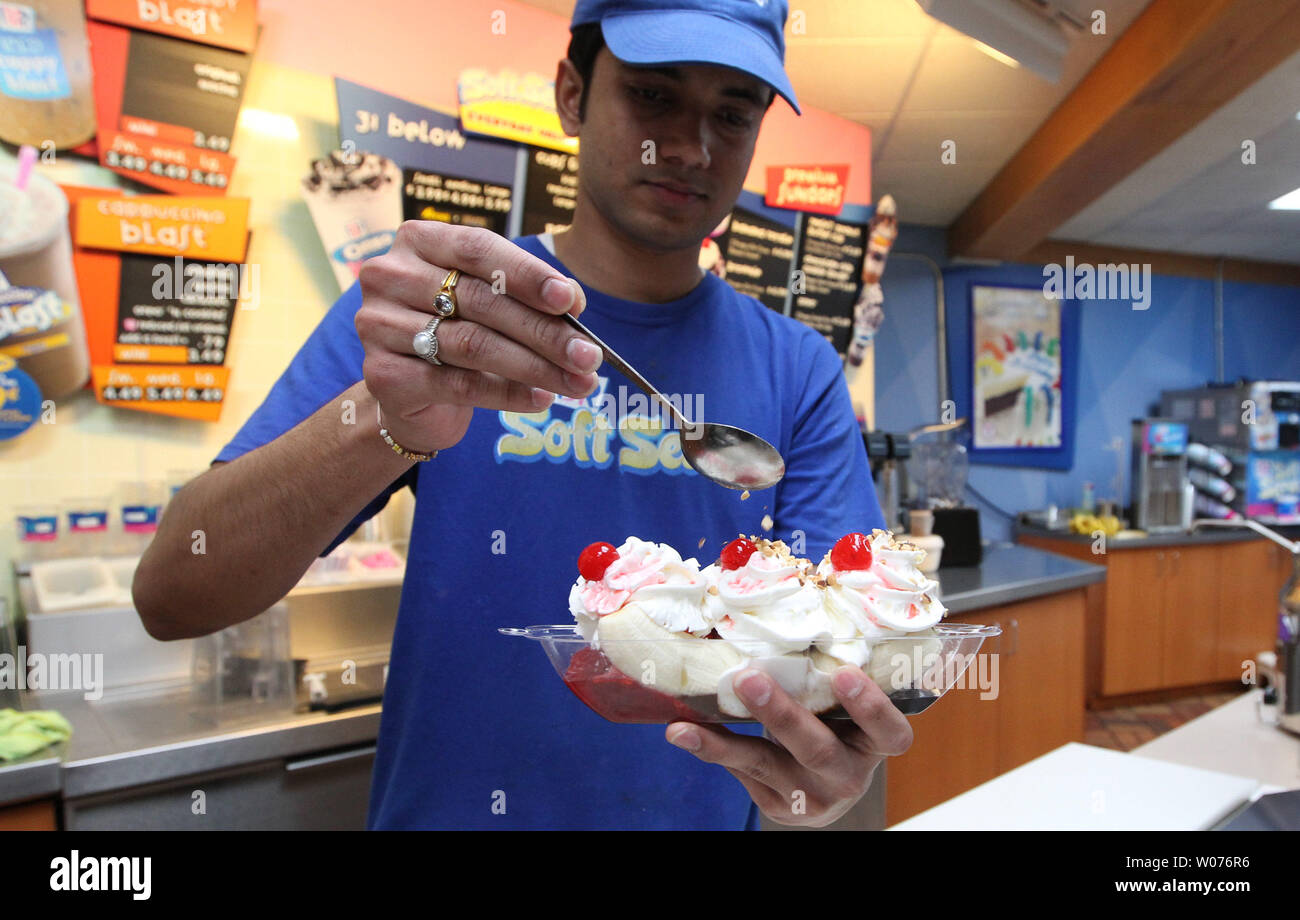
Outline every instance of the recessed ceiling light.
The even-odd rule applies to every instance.
[[[1300,187],[1289,192],[1270,202],[1268,206],[1270,209],[1283,210],[1300,210]]]
[[[1016,59],[978,40],[973,40],[977,48],[995,60],[1014,68],[1018,68],[1022,65]]]

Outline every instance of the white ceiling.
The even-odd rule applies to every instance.
[[[1118,0],[1087,5],[1106,8],[1106,35],[1074,35],[1059,83],[1053,84],[1026,69],[1009,66],[982,52],[973,40],[927,16],[913,0],[798,0],[790,5],[807,11],[808,35],[788,35],[787,68],[801,101],[871,127],[873,138],[873,194],[893,194],[903,221],[940,226],[951,224],[1136,17],[1148,0]],[[944,140],[956,141],[956,164],[944,165],[939,158]]]
[[[1106,34],[1074,33],[1060,82],[1054,85],[1024,68],[1014,68],[991,58],[967,37],[927,16],[913,0],[791,0],[790,7],[803,12],[807,34],[787,34],[787,69],[801,102],[869,126],[873,134],[873,195],[893,194],[904,222],[946,227],[963,211],[1145,7],[1150,0],[1052,0],[1057,6],[1075,6],[1085,19],[1093,7],[1106,10]],[[1054,232],[1051,237],[1107,245],[1300,263],[1300,212],[1268,211],[1266,203],[1300,184],[1300,54],[1268,75]],[[522,0],[569,18],[574,0]],[[1257,165],[1242,166],[1240,143],[1247,138],[1257,141]],[[939,157],[944,140],[956,141],[957,164],[944,166]]]
[[[1300,262],[1300,211],[1268,210],[1268,202],[1300,186],[1300,55],[1296,54],[1161,152],[1051,234],[1054,239],[1083,241],[1116,246],[1291,263]],[[1242,162],[1242,141],[1255,141],[1255,165]]]
[[[1054,85],[1025,69],[1012,67],[987,56],[971,39],[928,17],[914,0],[790,0],[791,9],[802,13],[806,34],[793,34],[787,25],[787,71],[801,103],[868,125],[873,135],[873,195],[893,194],[903,221],[945,227],[957,217],[1145,6],[1148,0],[1111,0],[1086,3],[1086,8],[1104,7],[1107,17],[1106,35],[1079,34],[1071,44],[1060,83]],[[575,0],[521,0],[569,19]],[[956,164],[944,165],[939,158],[944,140],[956,141]]]

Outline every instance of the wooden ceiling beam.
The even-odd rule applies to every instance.
[[[948,246],[952,255],[1017,260],[1048,237],[1050,233],[1294,53],[1300,46],[1300,0],[1154,0],[949,228]]]
[[[1172,252],[1102,246],[1085,242],[1046,240],[1012,261],[1042,265],[1065,264],[1067,257],[1073,257],[1075,264],[1105,265],[1110,264],[1147,264],[1155,274],[1214,280],[1221,264],[1224,281],[1293,286],[1300,286],[1300,265],[1233,258],[1220,259],[1216,257]]]

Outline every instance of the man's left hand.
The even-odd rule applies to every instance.
[[[706,762],[722,765],[742,783],[763,814],[778,824],[824,826],[843,816],[868,790],[876,767],[885,757],[901,755],[912,745],[912,726],[881,689],[858,668],[847,666],[837,669],[832,682],[835,694],[853,721],[823,722],[788,694],[770,676],[753,668],[737,674],[734,685],[739,697],[765,727],[771,739],[735,734],[720,726],[675,722],[667,727],[666,739]]]

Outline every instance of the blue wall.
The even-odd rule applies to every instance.
[[[1121,499],[1127,504],[1131,418],[1147,415],[1163,389],[1200,386],[1215,378],[1213,281],[1154,275],[1150,309],[1136,312],[1128,301],[1080,301],[1080,335],[1075,416],[1077,422],[1073,467],[1062,471],[971,464],[970,485],[1008,514],[1055,504],[1065,507],[1077,504],[1084,481],[1093,481],[1099,499],[1109,496],[1116,473],[1116,453],[1105,447],[1119,437],[1124,471]],[[886,319],[876,339],[876,427],[891,432],[938,420],[934,277],[921,260],[891,256],[883,279]],[[1229,283],[1223,284],[1225,376],[1300,380],[1300,287]],[[947,263],[943,229],[903,226],[894,252],[922,252],[944,265],[948,335],[964,341],[969,309],[967,286],[971,281],[1041,285],[1042,267],[1014,265],[973,268]],[[995,540],[1008,538],[1010,521],[987,503],[969,497],[980,508],[984,535]],[[970,407],[958,405],[959,414],[968,414]]]

